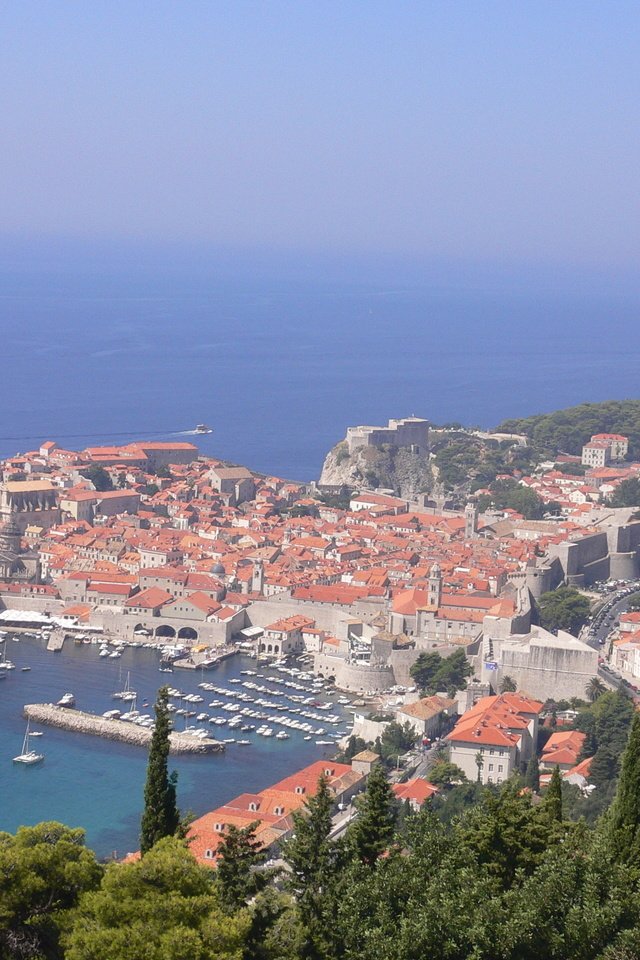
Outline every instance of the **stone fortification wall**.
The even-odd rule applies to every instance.
[[[318,652],[314,658],[314,672],[325,677],[331,676],[335,677],[335,684],[338,689],[360,694],[373,693],[380,693],[395,684],[393,669],[389,665],[359,664]]]
[[[634,522],[626,524],[613,524],[598,532],[579,540],[551,545],[548,552],[550,561],[559,563],[562,571],[562,578],[572,585],[579,586],[588,586],[596,581],[611,577],[615,579],[628,579],[637,576],[640,571],[640,523]]]
[[[418,418],[409,418],[405,419],[390,419],[387,427],[367,426],[348,427],[346,437],[349,453],[353,454],[357,449],[367,446],[379,446],[386,444],[397,447],[404,446],[415,446],[425,453],[428,448],[429,438],[429,422]]]
[[[536,637],[524,638],[520,642],[516,638],[503,643],[500,655],[500,677],[509,676],[517,683],[518,689],[535,698],[543,701],[549,698],[557,699],[585,698],[585,689],[589,681],[597,675],[598,652],[568,635],[560,632],[554,643],[536,641]]]
[[[32,611],[44,614],[48,613],[54,616],[59,616],[65,606],[64,601],[49,597],[44,597],[32,596],[26,597],[13,594],[0,595],[0,606],[1,610],[10,609]]]
[[[347,633],[347,621],[353,617],[349,610],[322,604],[316,604],[298,601],[285,598],[281,600],[274,598],[272,600],[254,602],[246,610],[248,623],[252,626],[265,627],[278,620],[292,616],[303,615],[315,620],[318,628],[325,630],[341,639],[346,639]]]

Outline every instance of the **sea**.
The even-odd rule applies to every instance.
[[[506,418],[546,412],[577,403],[638,396],[640,297],[636,278],[616,278],[598,271],[433,262],[417,264],[314,258],[296,252],[285,258],[211,252],[58,242],[0,242],[0,456],[31,450],[47,439],[72,449],[144,439],[191,439],[206,454],[293,480],[318,479],[326,452],[344,436],[347,425],[384,423],[391,417],[418,415],[440,424],[456,422],[488,429]],[[135,848],[146,757],[136,748],[49,730],[42,739],[47,758],[39,768],[16,769],[11,762],[23,734],[22,704],[72,691],[83,708],[107,710],[119,667],[130,671],[137,689],[152,700],[160,676],[153,652],[129,649],[120,661],[99,662],[95,647],[66,648],[59,656],[47,655],[36,643],[20,642],[12,658],[33,668],[0,683],[0,830],[52,817],[86,828],[89,843],[103,856]],[[316,757],[320,747],[294,739],[229,750],[224,757],[177,759],[181,807],[200,813],[245,790],[261,789]],[[222,679],[240,667],[235,659],[217,669]],[[192,435],[197,422],[210,424],[213,434]],[[184,675],[179,682],[186,690],[198,678]]]
[[[36,724],[29,727],[44,732],[40,738],[30,737],[29,747],[46,756],[40,764],[28,766],[11,762],[21,752],[26,728],[23,712],[24,703],[55,703],[66,693],[74,693],[77,709],[100,714],[112,709],[132,709],[112,696],[127,685],[137,693],[136,708],[151,716],[157,689],[163,682],[182,693],[202,695],[204,702],[191,704],[174,696],[173,705],[229,720],[234,714],[207,705],[215,701],[233,702],[273,715],[275,711],[238,700],[239,692],[292,707],[302,706],[286,699],[286,694],[317,697],[318,703],[333,703],[327,711],[303,705],[320,717],[327,714],[340,716],[340,724],[311,720],[305,721],[324,732],[305,742],[303,732],[269,723],[274,732],[287,729],[289,740],[271,738],[174,714],[175,729],[183,729],[186,723],[208,729],[217,739],[250,739],[250,744],[227,743],[224,754],[170,756],[170,769],[177,771],[180,810],[199,816],[244,792],[256,792],[316,760],[335,755],[335,746],[315,743],[349,728],[351,715],[337,701],[338,694],[323,690],[304,694],[277,683],[274,678],[292,679],[275,668],[239,653],[209,671],[174,668],[173,673],[159,673],[159,653],[146,648],[125,647],[120,659],[100,658],[98,645],[66,641],[60,653],[47,652],[43,639],[22,637],[19,641],[5,639],[6,656],[15,666],[0,683],[0,830],[14,831],[21,825],[53,820],[86,829],[87,842],[100,857],[120,856],[137,849],[147,755],[147,749]],[[249,691],[233,680],[253,682],[276,693]],[[225,697],[198,687],[205,681],[230,692]],[[246,724],[261,725],[261,721],[246,717]],[[261,676],[245,676],[246,669]]]

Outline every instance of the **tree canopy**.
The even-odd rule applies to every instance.
[[[424,695],[431,695],[443,690],[450,692],[466,688],[466,678],[472,673],[472,669],[466,657],[465,651],[461,649],[444,658],[436,652],[421,652],[410,669],[410,674]]]
[[[618,433],[629,437],[629,456],[634,458],[640,455],[640,400],[613,400],[599,403],[585,403],[551,413],[537,415],[526,418],[505,420],[497,427],[498,431],[524,434],[530,438],[537,452],[547,457],[554,457],[560,451],[579,456],[583,445],[596,433]]]
[[[171,723],[168,707],[168,687],[164,686],[159,690],[155,707],[155,726],[150,743],[146,782],[144,790],[144,807],[141,826],[141,852],[143,856],[156,842],[164,837],[175,835],[180,825],[180,820],[176,798],[177,774],[168,775],[169,738]]]
[[[541,625],[550,632],[556,633],[560,630],[566,631],[576,636],[587,621],[590,611],[590,602],[588,598],[572,587],[561,587],[555,590],[544,593],[539,597],[538,606]]]

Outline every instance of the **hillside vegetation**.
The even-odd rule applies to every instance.
[[[583,445],[593,435],[599,433],[620,433],[630,438],[629,458],[640,457],[640,400],[613,400],[600,403],[585,403],[547,414],[542,414],[520,419],[509,419],[502,422],[496,429],[501,432],[520,433],[530,438],[534,448],[541,456],[551,458],[559,451],[579,456]]]

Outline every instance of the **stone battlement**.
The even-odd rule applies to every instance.
[[[421,418],[410,417],[402,419],[389,419],[387,427],[362,425],[347,428],[346,438],[350,454],[363,447],[377,447],[386,444],[396,447],[413,447],[417,453],[427,453],[429,445],[429,421]]]

